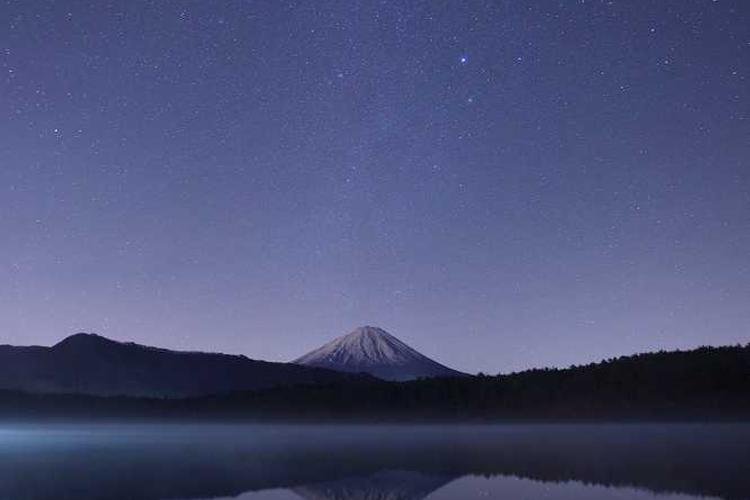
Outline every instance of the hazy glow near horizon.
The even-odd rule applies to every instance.
[[[0,12],[0,343],[49,345],[78,330],[168,348],[230,352],[268,360],[290,360],[362,324],[379,325],[437,361],[465,371],[504,372],[535,366],[564,365],[654,349],[747,342],[750,309],[750,3],[744,1],[544,2],[267,2],[10,2]]]

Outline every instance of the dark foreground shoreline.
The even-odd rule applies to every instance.
[[[561,369],[541,369],[506,375],[419,379],[406,382],[388,382],[370,378],[354,378],[349,381],[312,384],[285,385],[259,390],[181,398],[86,395],[73,386],[67,394],[42,394],[0,389],[0,419],[161,419],[182,421],[225,420],[231,421],[394,422],[601,421],[750,421],[750,346],[707,347],[689,351],[651,353],[608,360],[598,363]]]
[[[189,422],[328,423],[418,423],[422,424],[465,423],[487,424],[496,423],[603,423],[616,422],[629,423],[652,422],[750,422],[747,396],[734,401],[677,402],[673,400],[622,404],[585,404],[575,401],[564,404],[509,405],[500,407],[468,405],[460,406],[444,405],[440,399],[431,401],[420,398],[403,401],[399,398],[383,400],[383,392],[390,393],[391,387],[362,387],[366,401],[356,398],[347,399],[346,394],[352,387],[328,386],[297,386],[259,392],[237,393],[197,398],[174,399],[118,397],[104,397],[70,394],[33,394],[0,390],[0,421],[100,421]]]

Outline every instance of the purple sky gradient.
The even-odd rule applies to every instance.
[[[750,3],[740,0],[472,2],[127,2],[0,2],[0,344],[51,344],[78,330],[170,348],[228,351],[268,360],[289,360],[362,324],[379,325],[427,355],[457,369],[493,373],[543,366],[565,366],[634,352],[750,342]]]

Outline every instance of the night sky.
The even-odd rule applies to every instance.
[[[750,2],[744,0],[534,1],[142,2],[18,0],[0,2],[0,343],[49,345],[78,330],[169,348],[231,352],[269,360],[289,360],[362,324],[379,325],[431,357],[463,371],[496,373],[541,366],[562,366],[642,351],[749,342],[750,324]]]

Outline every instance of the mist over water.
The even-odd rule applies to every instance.
[[[735,499],[750,497],[750,469],[747,458],[750,447],[750,424],[642,424],[457,426],[257,425],[94,424],[12,425],[0,426],[0,499],[204,499],[213,498],[274,499],[395,499],[399,500],[510,497],[580,498],[652,499],[656,494],[669,494],[679,498],[710,496]]]

